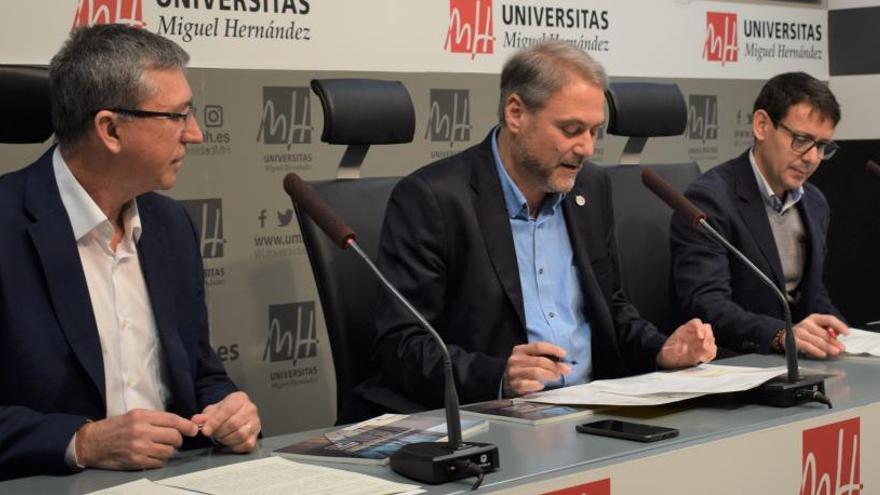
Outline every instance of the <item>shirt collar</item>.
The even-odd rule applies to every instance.
[[[753,149],[750,149],[748,154],[751,167],[756,179],[759,191],[765,203],[773,208],[776,212],[781,214],[798,203],[803,196],[804,192],[803,185],[793,190],[789,190],[785,196],[784,202],[777,196],[773,192],[771,187],[761,172],[757,165],[754,155]]]
[[[491,133],[491,142],[492,152],[497,172],[500,178],[506,207],[510,218],[529,219],[529,214],[527,200],[519,188],[509,175],[501,160],[497,142],[497,136],[501,126],[496,126]],[[547,215],[551,215],[557,211],[565,196],[564,194],[554,193],[547,196],[543,202],[538,216]]]
[[[60,151],[60,147],[56,146],[52,157],[54,173],[62,203],[69,217],[75,240],[78,241],[103,224],[112,225],[104,213],[78,181],[70,170]],[[132,240],[137,243],[142,232],[142,227],[136,200],[132,200],[123,210],[123,222],[127,238],[130,234]]]

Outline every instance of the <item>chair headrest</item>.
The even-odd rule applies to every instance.
[[[413,104],[407,89],[401,82],[365,79],[317,79],[311,81],[311,87],[321,100],[324,116],[324,125],[321,140],[331,144],[353,144],[358,145],[407,143],[413,140],[415,128],[415,114]]]
[[[48,69],[40,67],[10,66],[0,66],[0,143],[40,143],[46,141],[52,133],[49,92]]]
[[[606,92],[609,110],[609,115],[607,132],[614,135],[636,137],[675,136],[683,133],[687,124],[687,107],[683,96],[677,85],[673,83],[639,82],[612,82]]]

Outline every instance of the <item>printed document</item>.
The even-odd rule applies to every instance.
[[[838,339],[846,346],[846,352],[849,354],[864,354],[876,356],[880,356],[880,333],[867,331],[853,328],[849,328],[850,335],[838,335]]]
[[[529,401],[560,404],[631,406],[638,405],[659,405],[688,399],[708,394],[736,392],[752,389],[785,372],[785,367],[764,368],[708,364],[702,364],[695,367],[674,371],[663,371],[612,380],[598,380],[585,384],[540,392],[524,397]]]

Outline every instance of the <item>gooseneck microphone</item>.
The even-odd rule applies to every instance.
[[[757,401],[765,404],[782,407],[787,407],[810,401],[819,401],[831,407],[831,401],[825,396],[824,380],[820,377],[799,377],[797,352],[791,317],[791,311],[785,296],[772,280],[757,267],[739,250],[709,224],[705,213],[650,168],[642,168],[641,175],[643,184],[675,211],[684,217],[692,228],[699,230],[722,245],[753,271],[758,278],[770,289],[780,302],[784,311],[785,351],[787,374],[785,379],[774,379],[760,386],[754,393]]]
[[[350,247],[362,258],[382,283],[407,309],[433,338],[442,351],[444,372],[444,402],[448,442],[423,442],[405,445],[389,458],[392,469],[404,476],[431,484],[443,483],[478,475],[477,487],[485,472],[493,471],[499,467],[499,456],[497,447],[493,444],[472,442],[462,443],[459,402],[454,380],[452,361],[445,342],[433,327],[420,313],[386,278],[356,242],[356,234],[314,190],[295,173],[288,173],[284,180],[284,189],[298,208],[311,218],[328,237],[343,250]]]

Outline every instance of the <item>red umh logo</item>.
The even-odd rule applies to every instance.
[[[143,27],[145,24],[143,20],[141,0],[79,0],[74,19],[72,28],[91,26],[97,24],[113,24],[120,23]]]
[[[859,417],[803,431],[803,449],[801,495],[857,495],[862,493],[862,485],[860,479],[860,422]]]
[[[545,493],[542,495],[611,495],[611,481],[609,477],[605,479],[599,480],[550,492]]]
[[[490,54],[494,52],[493,20],[492,11],[492,0],[449,0],[450,10],[448,31],[445,43],[445,50],[455,53],[469,53],[472,59],[478,54]]]
[[[738,62],[737,13],[711,12],[707,12],[706,25],[706,36],[703,53],[703,57],[708,61],[717,62],[721,62],[722,66],[729,62]]]

